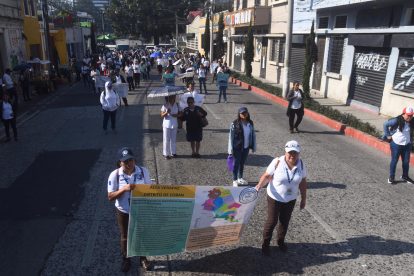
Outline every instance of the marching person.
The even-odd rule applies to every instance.
[[[170,68],[167,68],[165,72],[162,76],[162,81],[164,82],[164,86],[175,86],[175,78],[177,75],[177,74],[171,71]]]
[[[255,188],[258,191],[268,184],[267,189],[267,219],[265,223],[263,233],[262,254],[266,256],[270,256],[270,242],[272,238],[273,231],[279,220],[277,232],[277,243],[281,252],[286,252],[288,248],[285,242],[285,237],[287,233],[288,227],[299,191],[301,195],[300,209],[305,208],[306,200],[307,180],[306,182],[307,172],[305,166],[299,156],[301,149],[297,141],[292,140],[286,143],[285,148],[285,154],[274,159],[267,168],[265,173],[261,176],[259,181]]]
[[[133,78],[134,74],[134,70],[131,63],[130,65],[129,63],[125,66],[124,71],[127,77],[127,80],[129,88],[128,90],[130,91],[135,90],[135,86]]]
[[[104,118],[103,116],[103,128],[105,135],[107,132],[107,125],[110,117],[111,123],[111,128],[113,132],[116,132],[116,112],[120,105],[120,98],[118,94],[112,89],[112,82],[108,81],[105,84],[105,90],[101,93],[100,98],[100,102],[102,106]]]
[[[223,66],[220,71],[217,74],[217,85],[219,89],[219,97],[217,103],[220,103],[222,95],[223,95],[224,102],[227,103],[227,97],[226,92],[228,85],[229,74]]]
[[[132,66],[134,73],[133,75],[135,86],[136,87],[138,88],[140,84],[140,65],[137,59],[135,59],[133,64]]]
[[[11,76],[11,70],[8,68],[7,68],[2,78],[3,84],[5,85],[5,89],[9,96],[9,99],[14,102],[15,102],[17,109],[18,103],[18,97],[16,89],[15,84]]]
[[[141,166],[137,166],[135,158],[131,149],[125,147],[120,149],[117,165],[117,169],[110,173],[107,184],[108,198],[111,202],[115,200],[116,214],[118,225],[121,236],[120,243],[122,258],[121,272],[126,272],[130,271],[131,261],[127,256],[127,245],[131,192],[135,187],[136,185],[143,184],[152,184],[148,169]],[[144,269],[148,271],[152,269],[152,264],[148,261],[146,257],[142,256],[140,258],[140,264]]]
[[[199,153],[200,145],[202,138],[202,118],[207,116],[207,112],[202,108],[195,105],[194,97],[188,97],[187,100],[188,107],[184,109],[181,117],[180,117],[182,121],[186,121],[186,138],[189,143],[190,141],[192,152],[192,158],[199,158],[201,157]]]
[[[166,97],[166,103],[162,106],[160,115],[163,120],[163,154],[164,158],[168,160],[174,157],[177,157],[176,150],[176,139],[178,124],[177,118],[179,114],[179,108],[176,102],[176,98],[175,94],[170,96]]]
[[[293,86],[293,87],[290,91],[287,96],[289,103],[287,113],[288,118],[289,116],[289,121],[290,133],[294,133],[294,128],[298,133],[299,131],[298,126],[299,126],[301,122],[304,115],[304,108],[303,99],[304,97],[303,92],[299,87],[299,83],[294,81]],[[296,121],[294,124],[295,114],[297,116]]]
[[[405,107],[402,112],[402,114],[396,117],[391,119],[384,123],[384,137],[390,142],[391,156],[390,170],[389,174],[388,183],[395,184],[395,173],[398,160],[401,155],[402,163],[402,168],[403,172],[401,178],[408,183],[414,184],[414,180],[410,178],[408,174],[409,172],[410,155],[412,147],[412,140],[414,136],[414,122],[413,118],[414,112],[414,107]]]
[[[238,185],[246,185],[249,183],[243,179],[244,165],[248,155],[251,148],[254,153],[256,150],[256,139],[253,122],[250,117],[247,107],[241,107],[238,111],[237,119],[233,121],[230,128],[228,146],[228,154],[233,155],[234,159],[233,176],[233,187],[238,187]]]
[[[208,94],[206,86],[206,80],[207,70],[203,64],[201,64],[200,68],[197,70],[199,83],[200,87],[200,93],[201,95],[203,90],[202,88],[204,87],[205,94]]]
[[[17,136],[16,115],[16,105],[17,105],[16,101],[11,101],[10,98],[9,94],[7,92],[2,95],[2,101],[0,101],[0,111],[1,119],[5,128],[6,139],[5,142],[9,142],[10,140],[10,125],[12,129],[13,130],[14,140],[16,141],[18,140]]]

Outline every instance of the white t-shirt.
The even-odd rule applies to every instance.
[[[135,74],[140,74],[140,68],[139,64],[133,64],[132,67]]]
[[[169,103],[167,103],[163,105],[161,109],[161,112],[165,112],[169,109],[170,109],[170,113],[163,118],[163,128],[167,128],[174,129],[178,127],[177,117],[173,117],[172,115],[174,115],[178,114],[179,110],[178,105],[179,104],[175,103],[171,106],[171,104]]]
[[[244,149],[250,148],[249,147],[250,131],[250,123],[244,124],[243,122],[242,124],[243,128],[244,140]]]
[[[266,169],[266,173],[273,176],[273,178],[270,182],[267,188],[267,194],[273,199],[277,201],[285,203],[296,199],[299,193],[299,185],[303,178],[306,178],[307,172],[305,167],[301,159],[298,160],[297,165],[290,170],[285,160],[285,155],[274,159]],[[280,161],[277,167],[275,167],[278,160]]]
[[[294,109],[300,109],[302,105],[301,101],[302,99],[302,97],[300,91],[298,90],[299,91],[294,91],[294,95],[295,97],[292,102],[291,108]]]
[[[100,98],[100,102],[102,106],[103,109],[107,111],[112,111],[110,112],[117,110],[120,105],[120,98],[118,94],[112,90],[108,91],[103,91],[101,94]]]
[[[204,66],[207,67],[210,65],[209,61],[207,60],[206,59],[203,63]]]
[[[117,191],[121,189],[126,185],[131,184],[152,184],[148,170],[144,167],[135,166],[135,172],[131,175],[124,174],[123,169],[121,168],[114,170],[110,175],[108,179],[107,189],[108,193]],[[129,200],[130,202],[130,198],[131,192],[125,192],[115,201],[115,205],[118,210],[124,213],[129,213],[130,205]]]
[[[11,104],[7,102],[3,102],[3,106],[2,119],[7,120],[12,119],[14,117],[13,114],[12,106]]]
[[[201,78],[206,78],[206,71],[205,67],[204,69],[199,68],[201,69],[196,70],[198,71],[198,77]]]
[[[410,144],[410,126],[408,122],[405,122],[405,123],[401,133],[398,127],[396,131],[392,136],[392,139],[395,144],[406,146],[409,142]]]

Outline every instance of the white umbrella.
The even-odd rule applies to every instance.
[[[168,96],[181,94],[185,93],[186,89],[184,86],[164,86],[166,87],[162,87],[151,90],[151,91],[148,95],[149,98],[158,97],[164,97]]]

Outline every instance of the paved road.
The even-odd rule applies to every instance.
[[[106,180],[110,171],[114,169],[117,150],[123,146],[130,146],[137,155],[138,163],[147,166],[158,184],[231,185],[231,176],[225,168],[228,129],[232,120],[236,118],[238,108],[243,105],[249,108],[257,133],[258,150],[249,156],[244,176],[253,186],[274,156],[283,154],[283,146],[287,140],[296,139],[302,144],[302,156],[309,172],[308,207],[302,211],[295,208],[287,238],[289,253],[283,254],[273,247],[271,259],[262,257],[260,251],[262,229],[265,217],[265,191],[261,191],[259,202],[238,246],[217,248],[203,251],[150,258],[155,261],[155,270],[148,275],[282,275],[295,274],[320,275],[411,275],[414,269],[414,185],[403,183],[392,185],[386,184],[389,157],[313,122],[305,118],[301,126],[303,133],[289,134],[285,109],[236,86],[229,87],[229,104],[216,104],[217,95],[209,94],[205,105],[210,124],[205,130],[200,159],[190,159],[191,151],[183,130],[178,133],[178,159],[164,160],[162,156],[162,133],[159,112],[162,103],[160,99],[147,99],[144,92],[150,87],[160,86],[157,75],[151,82],[144,82],[141,88],[129,94],[130,107],[122,107],[118,115],[118,132],[105,135],[101,128],[102,116],[97,97],[78,84],[70,89],[62,90],[54,97],[39,103],[35,112],[19,125],[20,139],[18,143],[0,144],[1,164],[0,199],[0,275],[120,275],[119,236],[115,220],[113,203],[108,202],[106,194]],[[135,261],[130,275],[140,274]]]

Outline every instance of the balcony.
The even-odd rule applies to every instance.
[[[224,21],[226,27],[245,27],[250,25],[250,22],[254,26],[261,26],[270,24],[270,11],[271,7],[263,6],[254,7],[240,10],[230,13],[226,14]]]

